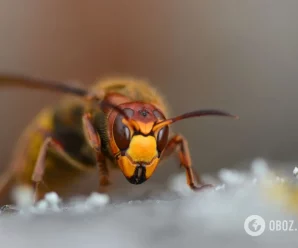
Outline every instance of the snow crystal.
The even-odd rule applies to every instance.
[[[268,165],[266,161],[267,160],[265,160],[261,158],[256,158],[252,163],[251,167],[253,172],[255,176],[259,178],[263,178],[267,176],[269,171]]]
[[[12,193],[12,196],[17,207],[24,209],[27,209],[33,205],[34,201],[34,192],[31,187],[23,186],[17,186],[19,187],[15,187]]]
[[[86,201],[86,205],[90,207],[90,208],[95,207],[100,207],[104,206],[108,204],[110,200],[108,195],[104,194],[102,194],[94,192],[90,196]]]
[[[49,192],[51,193],[47,193],[45,196],[45,199],[50,205],[55,206],[59,204],[61,200],[56,192]]]
[[[219,176],[222,181],[228,184],[233,185],[239,185],[244,183],[246,179],[244,175],[239,172],[238,171],[225,169],[221,169],[219,173]]]

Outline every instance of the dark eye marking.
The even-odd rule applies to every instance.
[[[159,131],[156,138],[157,142],[157,149],[160,154],[164,149],[167,144],[168,140],[169,131],[169,127],[167,125],[160,130]],[[158,110],[154,110],[153,113],[158,120],[159,121],[164,120],[166,119],[163,113]]]
[[[159,131],[157,135],[157,149],[160,154],[164,149],[167,144],[168,140],[169,131],[169,127],[167,126],[164,127],[160,130]]]
[[[120,114],[118,114],[115,120],[113,127],[113,133],[115,141],[117,145],[120,150],[125,150],[129,147],[131,134],[129,128],[123,124],[122,119],[123,121],[123,116]],[[132,116],[134,112],[132,109],[127,108],[123,110],[130,118]]]

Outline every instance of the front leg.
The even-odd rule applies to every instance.
[[[48,134],[50,135],[44,137],[44,140],[40,148],[38,156],[35,165],[31,179],[33,183],[35,197],[34,198],[35,201],[40,200],[43,195],[39,190],[39,186],[41,182],[46,186],[47,186],[43,181],[46,168],[46,160],[49,149],[51,149],[61,158],[72,166],[83,171],[87,169],[70,156],[60,144],[58,141],[53,138],[51,134]]]
[[[186,175],[187,183],[191,189],[196,191],[199,190],[203,189],[207,187],[213,187],[213,185],[209,184],[204,184],[201,179],[194,171],[191,165],[191,159],[190,157],[188,145],[186,139],[180,135],[175,135],[168,143],[162,155],[162,159],[169,156],[174,152],[178,152],[180,163],[185,169],[186,171]],[[201,185],[203,186],[197,186],[195,185],[195,181]]]
[[[83,115],[83,128],[85,137],[91,147],[96,153],[96,160],[99,171],[99,191],[103,191],[102,187],[108,186],[110,184],[109,177],[109,173],[105,160],[105,158],[101,151],[101,143],[99,135],[96,131],[92,123],[91,118],[91,113],[87,113]]]

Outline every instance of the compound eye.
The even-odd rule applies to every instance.
[[[169,128],[167,125],[160,130],[159,131],[156,138],[157,142],[157,148],[159,153],[161,153],[165,147],[168,141],[169,129]],[[166,119],[163,113],[158,110],[154,110],[153,113],[158,120],[164,120]]]
[[[123,121],[123,116],[120,114],[118,114],[115,120],[113,127],[113,133],[115,141],[117,145],[120,150],[125,150],[129,147],[131,136],[129,128],[125,125],[123,124],[122,119]],[[128,116],[132,116],[133,115],[133,111],[134,110],[126,108],[128,109],[124,109],[124,111]]]
[[[169,130],[169,128],[170,127],[166,126],[164,127],[160,130],[159,131],[157,135],[157,146],[158,152],[162,152],[167,144],[168,140]]]

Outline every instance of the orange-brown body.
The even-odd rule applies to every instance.
[[[81,143],[78,148],[74,153],[78,153],[70,160],[66,160],[57,155],[54,151],[50,149],[47,155],[43,182],[39,187],[39,198],[43,196],[47,191],[55,191],[61,194],[70,185],[84,174],[84,171],[93,170],[97,170],[94,152],[84,139],[81,117],[84,112],[89,110],[90,106],[83,99],[73,96],[66,96],[57,105],[44,108],[36,117],[27,128],[19,140],[16,151],[13,156],[12,166],[16,168],[17,175],[15,179],[18,184],[32,184],[32,176],[36,162],[40,149],[48,134],[57,134],[60,130],[71,131],[69,135],[61,136],[61,141],[58,134],[58,142],[63,143],[64,139],[69,139],[73,142]],[[128,79],[118,78],[112,78],[99,81],[89,89],[96,94],[103,91],[108,94],[115,93],[123,95],[132,102],[139,101],[152,104],[158,107],[161,111],[167,115],[168,111],[164,100],[151,85],[144,81],[127,78]],[[100,109],[97,108],[90,110],[100,118],[104,118]],[[111,95],[118,105],[128,100]],[[107,164],[116,168],[118,168],[114,161],[106,156]],[[100,136],[106,136],[106,130],[98,130]],[[84,159],[80,159],[77,154],[81,154]],[[55,119],[59,118],[59,124]],[[139,154],[145,154],[144,150]]]
[[[48,191],[55,191],[60,195],[77,179],[83,176],[85,171],[98,169],[100,191],[110,184],[109,175],[110,167],[118,168],[130,184],[141,184],[150,178],[161,161],[176,152],[178,156],[180,164],[186,171],[186,182],[192,190],[199,190],[212,185],[204,184],[193,170],[187,142],[180,133],[172,136],[169,126],[174,122],[189,118],[213,115],[219,116],[236,117],[228,113],[217,110],[196,110],[168,119],[168,111],[164,100],[156,90],[145,81],[131,78],[110,78],[98,82],[88,89],[80,88],[72,85],[24,76],[6,75],[0,75],[0,86],[15,86],[33,89],[40,89],[69,94],[72,96],[63,98],[57,105],[48,107],[41,111],[24,132],[19,141],[12,163],[7,172],[0,179],[0,194],[9,182],[22,185],[32,185],[35,190],[35,194],[38,200]]]

